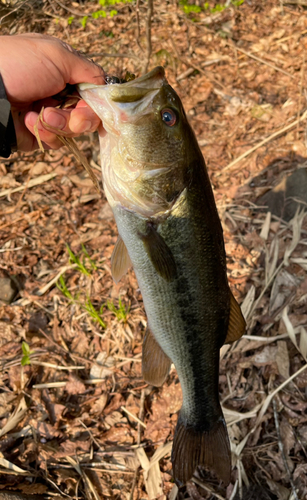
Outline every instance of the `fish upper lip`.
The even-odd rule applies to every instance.
[[[150,92],[160,89],[164,82],[166,84],[165,71],[162,66],[158,66],[152,70],[148,73],[138,78],[125,83],[119,84],[113,84],[112,87],[113,93],[116,88],[116,93],[119,94],[119,90],[122,89],[124,94],[129,88],[134,89],[136,96],[138,87],[140,89],[140,93],[139,100],[145,95]],[[95,84],[87,83],[81,83],[77,85],[77,86],[80,91],[89,90],[102,87],[103,86]],[[110,86],[107,87],[110,88]]]

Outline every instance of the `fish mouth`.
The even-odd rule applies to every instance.
[[[164,67],[158,66],[148,73],[136,79],[123,84],[113,85],[111,89],[109,95],[110,99],[114,102],[121,103],[129,103],[138,101],[144,98],[148,94],[153,92],[159,90],[164,83],[166,83]]]
[[[101,85],[82,83],[78,85],[78,89],[82,98],[88,103],[101,119],[106,130],[112,134],[117,136],[121,135],[118,128],[120,123],[133,123],[139,120],[143,116],[151,112],[154,98],[160,91],[163,86],[167,84],[164,67],[158,66],[146,74],[136,79],[121,84]]]
[[[158,66],[146,74],[138,78],[122,84],[115,84],[104,86],[86,83],[82,83],[77,86],[81,94],[86,91],[91,91],[97,89],[108,89],[108,98],[115,103],[133,103],[141,100],[149,94],[154,93],[160,90],[162,86],[166,83],[165,72],[164,67]]]

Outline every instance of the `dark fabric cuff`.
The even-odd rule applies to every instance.
[[[10,156],[12,152],[16,150],[17,144],[16,135],[13,120],[11,112],[11,107],[10,103],[7,98],[4,85],[2,78],[0,73],[0,156],[6,158]]]

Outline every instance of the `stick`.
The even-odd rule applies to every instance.
[[[256,56],[251,53],[244,50],[236,46],[235,46],[238,51],[255,60],[274,69],[275,70],[280,72],[293,79],[294,77],[295,76],[286,71],[278,67],[267,61]],[[232,46],[234,45],[232,44],[227,44]]]
[[[148,0],[148,8],[147,13],[146,30],[147,50],[147,60],[144,66],[143,73],[143,74],[147,73],[150,59],[152,51],[151,32],[151,24],[153,12],[153,0]]]
[[[86,54],[84,55],[88,58],[99,57],[111,57],[118,58],[116,57],[123,58],[134,59],[138,61],[140,61],[139,57],[136,56],[132,54],[117,54],[98,52],[93,53]]]
[[[41,184],[45,182],[47,182],[58,175],[58,173],[54,172],[53,173],[47,174],[42,175],[29,181],[27,188],[30,188]],[[23,185],[18,187],[11,189],[13,188],[6,189],[0,192],[0,198],[11,194],[16,192],[23,191],[26,187]]]
[[[283,4],[298,5],[307,6],[307,0],[283,0],[282,2]]]
[[[138,422],[138,424],[144,427],[145,428],[146,428],[146,424],[145,424],[137,417],[128,410],[123,406],[121,406],[121,410],[122,410],[127,414],[133,419]]]
[[[280,135],[294,127],[299,123],[307,118],[307,109],[299,119],[295,120],[291,123],[278,131],[275,132],[265,139],[260,142],[256,145],[244,153],[234,160],[215,175],[218,177],[224,172],[230,169],[239,162],[243,159],[250,155],[250,154]]]
[[[281,437],[280,431],[279,420],[278,421],[277,407],[275,399],[273,399],[273,407],[275,424],[278,440],[278,444],[282,457],[286,471],[287,472],[293,495],[293,499],[295,500],[299,500],[296,491],[292,478],[287,459],[285,455],[284,449]]]
[[[303,52],[303,61],[301,71],[301,75],[300,90],[298,107],[297,120],[299,119],[300,114],[301,110],[301,106],[303,89],[303,85],[305,68],[305,52]],[[297,123],[296,140],[299,140],[299,122]]]
[[[136,37],[136,42],[140,50],[143,51],[143,50],[140,44],[140,26],[139,9],[139,4],[140,0],[137,0],[136,5],[135,11],[136,13],[136,20],[137,24]]]

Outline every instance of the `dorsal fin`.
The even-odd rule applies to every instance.
[[[148,383],[157,387],[161,386],[165,380],[169,372],[171,364],[171,360],[164,352],[160,346],[157,342],[149,327],[147,327],[143,343],[142,352],[142,373],[144,380]]]
[[[112,253],[111,260],[111,266],[112,276],[115,282],[118,283],[122,277],[132,265],[131,259],[130,258],[126,247],[120,235],[119,235]]]
[[[225,344],[233,342],[240,339],[245,332],[246,328],[246,323],[241,311],[240,307],[230,290],[230,312],[229,319],[228,330],[225,342]]]

